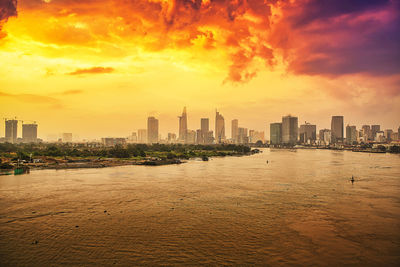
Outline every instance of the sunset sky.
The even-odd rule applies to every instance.
[[[213,130],[216,107],[225,118],[227,136],[230,137],[230,121],[237,118],[241,127],[266,131],[271,122],[280,121],[282,116],[290,113],[299,117],[299,123],[306,121],[317,124],[317,129],[329,127],[331,115],[345,115],[345,123],[360,126],[364,124],[381,124],[383,129],[391,128],[396,131],[400,124],[400,1],[396,0],[307,0],[107,0],[0,0],[0,114],[2,118],[15,117],[25,121],[38,121],[40,138],[65,132],[71,132],[83,138],[97,138],[107,136],[127,136],[133,131],[146,127],[146,116],[153,115],[160,119],[160,132],[165,138],[166,132],[178,132],[178,116],[186,105],[188,112],[188,125],[190,129],[199,129],[201,117],[210,117]],[[1,120],[0,136],[4,136],[4,119]]]

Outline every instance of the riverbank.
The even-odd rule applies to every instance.
[[[42,144],[20,145],[15,145],[9,144],[6,146],[0,146],[0,169],[13,170],[18,166],[22,165],[34,170],[47,169],[66,169],[89,168],[102,168],[129,165],[162,166],[162,165],[181,164],[190,159],[199,158],[205,161],[212,157],[237,156],[243,156],[261,152],[257,149],[250,150],[250,147],[241,145],[162,145],[158,144],[150,145],[145,145],[141,144],[135,145],[107,147],[90,147],[79,145]]]

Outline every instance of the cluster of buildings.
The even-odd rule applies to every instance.
[[[361,129],[357,130],[356,126],[352,125],[348,125],[344,128],[344,116],[332,116],[330,129],[321,129],[317,135],[316,125],[305,122],[303,125],[298,126],[298,118],[290,115],[282,117],[282,122],[270,123],[270,145],[275,146],[300,144],[321,145],[341,144],[354,145],[361,143],[369,143],[373,142],[380,143],[389,143],[393,141],[399,141],[400,126],[397,133],[390,129],[382,131],[381,132],[380,125],[363,125]]]
[[[19,120],[15,119],[5,119],[5,137],[0,138],[0,142],[17,143],[33,143],[42,142],[42,139],[38,138],[38,124],[35,122],[29,123],[25,123],[21,120]],[[59,139],[58,137],[58,142],[62,142],[71,143],[73,140],[72,133],[63,133]],[[22,137],[18,137],[18,127],[20,121],[22,124]]]
[[[214,131],[210,130],[210,122],[209,118],[200,118],[200,129],[194,130],[188,129],[188,120],[186,107],[184,107],[182,114],[178,118],[179,129],[178,136],[174,133],[168,133],[167,138],[163,140],[159,134],[159,121],[154,117],[148,117],[147,124],[147,129],[140,129],[125,140],[118,138],[103,138],[102,141],[104,145],[131,143],[170,143],[193,144],[213,144],[228,143],[243,144],[254,143],[258,141],[265,142],[264,133],[240,127],[237,119],[232,120],[232,132],[231,139],[227,139],[225,132],[225,120],[223,116],[220,112],[216,111],[215,122],[215,135]]]
[[[5,119],[5,136],[4,138],[0,138],[0,141],[12,143],[29,143],[41,141],[37,136],[37,132],[38,126],[36,122],[30,123],[24,123],[22,120],[22,138],[18,136],[18,122],[21,120],[13,119]]]
[[[320,129],[317,135],[317,125],[306,122],[299,127],[298,118],[294,116],[288,115],[282,117],[282,122],[270,123],[270,137],[269,144],[272,146],[281,146],[301,144],[316,145],[323,145],[327,146],[332,144],[355,145],[361,143],[387,143],[399,141],[399,136],[400,126],[397,133],[390,129],[382,131],[380,125],[363,125],[360,130],[353,125],[348,125],[344,128],[344,116],[332,116],[330,129]],[[188,129],[188,119],[186,107],[185,106],[182,113],[178,118],[178,122],[179,130],[178,135],[174,133],[169,133],[163,140],[159,132],[159,120],[152,116],[147,118],[147,128],[134,132],[127,138],[117,138],[109,137],[101,139],[101,143],[106,146],[113,146],[119,144],[123,145],[127,143],[169,143],[192,144],[218,144],[222,143],[243,144],[265,143],[264,132],[252,130],[240,126],[238,119],[231,120],[231,138],[226,138],[225,125],[225,120],[223,116],[220,112],[216,111],[215,116],[215,131],[210,130],[210,122],[209,118],[200,118],[200,129],[194,130]],[[38,129],[36,122],[32,123],[24,123],[22,120],[22,138],[17,137],[19,120],[15,119],[5,119],[5,138],[0,138],[0,142],[19,143],[33,143],[42,141],[37,137]],[[63,133],[57,142],[69,143],[73,142],[73,138],[72,133]]]

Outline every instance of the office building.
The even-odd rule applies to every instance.
[[[237,141],[238,131],[238,121],[239,120],[236,119],[232,120],[231,125],[231,138],[234,143],[238,142]]]
[[[224,117],[217,111],[216,110],[215,128],[215,139],[216,143],[222,143],[225,139],[225,130]]]
[[[5,123],[5,138],[6,142],[12,143],[16,143],[17,139],[17,132],[18,124],[18,120],[6,120]]]
[[[362,133],[363,139],[365,142],[369,140],[372,140],[372,133],[370,125],[363,125],[361,129]]]
[[[316,142],[316,125],[313,125],[309,123],[305,122],[305,124],[301,125],[299,131],[300,143],[306,144],[305,143],[311,144]]]
[[[327,129],[321,129],[319,132],[319,143],[325,145],[329,145],[331,142],[331,130]]]
[[[167,139],[169,143],[175,143],[176,139],[176,134],[174,133],[168,133],[168,138]]]
[[[393,132],[391,135],[392,142],[393,141],[399,141],[399,133],[397,132]]]
[[[387,130],[384,130],[384,135],[386,139],[387,142],[391,142],[392,140],[392,138],[393,130],[389,129],[385,129]]]
[[[184,143],[188,142],[187,141],[187,134],[188,130],[187,125],[187,116],[186,107],[184,107],[183,111],[181,116],[177,117],[179,118],[179,140]]]
[[[334,143],[338,143],[343,142],[344,136],[344,117],[342,116],[332,116],[331,125],[331,142]]]
[[[63,133],[62,136],[62,142],[67,143],[71,143],[73,141],[73,137],[72,133]]]
[[[38,125],[34,123],[32,124],[23,124],[22,127],[22,138],[24,143],[32,143],[37,142],[37,131]]]
[[[159,120],[154,117],[148,117],[147,126],[147,143],[151,143],[150,144],[159,142],[158,141],[159,135]]]
[[[380,131],[380,125],[371,125],[371,140],[375,140],[376,133]]]
[[[282,142],[282,123],[271,123],[270,126],[270,144],[275,145],[281,144]]]
[[[356,128],[356,126],[352,126],[348,125],[346,127],[346,143],[350,145],[357,143],[358,136]]]
[[[200,136],[196,137],[198,138],[198,143],[201,144],[207,144],[207,137],[209,130],[209,119],[207,118],[201,118],[201,123]]]
[[[379,131],[376,133],[375,140],[376,142],[381,143],[386,142],[386,138],[385,137],[384,131]]]
[[[138,132],[138,143],[143,143],[141,144],[147,143],[147,130],[145,129],[139,129]]]
[[[248,137],[248,130],[249,129],[240,127],[238,128],[237,143],[240,144],[247,144],[249,142]]]
[[[265,136],[263,131],[259,132],[260,131],[250,130],[249,133],[249,143],[256,143],[257,141],[261,141],[263,144],[265,141]]]
[[[298,118],[290,115],[282,117],[282,143],[287,144],[296,144],[298,139]]]

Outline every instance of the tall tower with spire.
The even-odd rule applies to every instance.
[[[179,140],[185,142],[186,144],[187,138],[187,134],[188,130],[187,125],[187,116],[186,107],[184,107],[183,111],[181,116],[178,116],[179,120]]]

